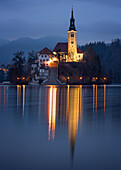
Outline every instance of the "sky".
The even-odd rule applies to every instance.
[[[0,0],[0,39],[2,38],[11,40],[23,37],[38,38],[49,35],[53,36],[57,36],[68,37],[68,31],[71,14],[72,4],[74,9],[74,14],[77,31],[77,40],[78,44],[82,45],[90,42],[101,41],[110,42],[112,39],[121,38],[121,0],[63,0]]]

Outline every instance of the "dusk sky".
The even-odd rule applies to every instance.
[[[11,40],[23,37],[39,38],[43,36],[50,35],[57,35],[66,37],[68,36],[67,32],[69,27],[69,22],[71,14],[72,4],[74,8],[74,15],[76,22],[78,44],[84,44],[88,42],[93,41],[91,42],[102,40],[108,42],[116,38],[121,38],[121,0],[64,0],[0,0],[0,38],[9,39]]]

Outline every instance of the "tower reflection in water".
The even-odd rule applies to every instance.
[[[23,85],[24,86],[17,85],[17,112],[19,112],[21,107],[21,88],[23,88],[22,101],[22,113],[24,119],[24,115],[25,103],[25,87],[27,86]]]
[[[48,103],[48,140],[52,139],[53,141],[55,138],[55,132],[56,122],[58,118],[61,124],[65,123],[68,124],[68,137],[70,142],[72,153],[72,158],[73,156],[75,144],[78,128],[79,120],[81,120],[82,120],[82,112],[83,114],[82,107],[82,86],[73,87],[67,86],[67,88],[64,87],[60,88],[59,86],[59,88],[52,86],[49,88]],[[79,118],[79,112],[80,114],[80,119]]]
[[[47,90],[49,90],[48,101],[48,140],[53,140],[55,139],[56,121],[59,121],[60,125],[64,123],[68,125],[68,138],[71,146],[72,156],[73,157],[74,150],[76,139],[77,134],[79,125],[79,123],[82,124],[83,116],[83,104],[84,98],[82,85],[73,87],[68,85],[67,87],[62,87],[52,86]],[[92,103],[93,103],[92,112],[93,118],[95,114],[97,117],[98,101],[98,88],[97,84],[92,86],[93,90]],[[106,85],[104,85],[104,115],[105,117],[106,99]]]

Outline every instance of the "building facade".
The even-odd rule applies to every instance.
[[[57,44],[54,49],[53,51],[54,55],[58,58],[60,62],[82,62],[83,60],[83,53],[80,48],[77,48],[77,31],[75,25],[75,21],[73,12],[73,8],[71,14],[70,24],[68,32],[68,42],[66,43],[60,43],[62,42],[57,43]]]
[[[73,8],[72,11],[70,22],[70,26],[68,32],[68,62],[77,62],[77,33],[75,25],[75,20],[73,14]]]

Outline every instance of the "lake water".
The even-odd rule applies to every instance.
[[[0,86],[0,170],[51,170],[79,170],[77,169],[86,170],[121,170],[121,86],[111,85],[98,86],[92,85],[94,86],[67,86],[63,87],[59,86]]]

